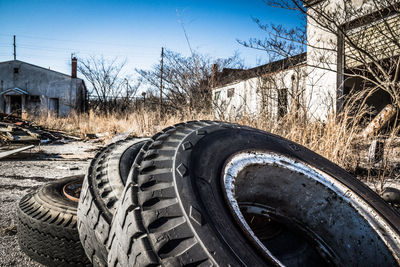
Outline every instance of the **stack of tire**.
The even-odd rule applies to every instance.
[[[272,134],[248,127],[228,123],[207,121],[193,121],[166,128],[149,139],[129,139],[106,146],[94,158],[84,179],[75,177],[47,185],[34,194],[25,196],[20,202],[19,211],[20,225],[19,238],[21,249],[36,260],[50,266],[161,266],[333,266],[392,266],[400,264],[400,215],[367,187],[333,163],[297,144]],[[76,184],[82,182],[79,204],[62,192],[65,185]]]

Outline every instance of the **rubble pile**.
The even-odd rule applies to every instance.
[[[67,142],[70,140],[81,140],[80,138],[72,136],[60,131],[47,130],[40,126],[38,126],[31,122],[27,121],[17,117],[6,115],[0,113],[0,147],[5,146],[20,144],[20,145],[29,144],[37,145],[41,144],[55,142],[53,141]]]

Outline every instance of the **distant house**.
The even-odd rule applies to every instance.
[[[77,59],[72,57],[72,65],[71,75],[65,74],[21,61],[16,60],[0,62],[0,112],[11,114],[19,115],[27,113],[30,114],[45,114],[49,113],[54,115],[65,116],[70,115],[72,111],[79,112],[85,111],[87,90],[84,81],[81,79],[77,78]]]
[[[215,80],[212,91],[213,101],[217,116],[222,117],[226,116],[233,117],[244,115],[257,115],[264,114],[276,119],[286,114],[292,108],[298,108],[303,102],[305,86],[306,54],[303,54],[293,57],[277,61],[250,69],[245,70],[241,69],[225,69],[213,75]]]

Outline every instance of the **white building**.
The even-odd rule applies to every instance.
[[[216,83],[213,90],[213,100],[217,115],[221,118],[234,117],[240,116],[245,114],[254,116],[260,114],[262,114],[276,118],[285,114],[295,105],[302,105],[305,86],[306,56],[307,55],[303,54],[295,57],[274,62],[247,70],[224,70],[216,75]]]
[[[236,75],[236,79],[221,80],[213,89],[213,98],[217,112],[221,115],[238,116],[244,113],[257,114],[267,111],[264,115],[276,117],[285,110],[289,110],[295,99],[297,104],[305,107],[308,117],[325,120],[328,115],[339,112],[342,107],[344,97],[349,94],[350,90],[357,90],[370,86],[361,75],[349,75],[363,70],[373,59],[377,61],[386,59],[389,53],[392,58],[400,54],[400,47],[398,37],[400,33],[400,21],[398,13],[399,8],[386,8],[382,6],[378,11],[375,4],[384,1],[372,0],[331,0],[314,0],[308,1],[307,12],[307,53],[306,60],[282,66],[269,70],[264,66],[278,64],[275,62],[246,71],[248,75]],[[378,112],[387,104],[391,102],[391,96],[384,90],[373,89],[374,91],[366,100],[366,104]],[[372,55],[370,58],[362,55],[348,43],[352,42]],[[322,19],[321,13],[333,18],[331,23]],[[293,91],[293,86],[299,84],[297,91]],[[254,69],[264,69],[265,71],[254,72]],[[296,80],[292,83],[292,78],[295,73]],[[270,80],[266,85],[265,80]]]

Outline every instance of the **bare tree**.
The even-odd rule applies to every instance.
[[[109,60],[104,58],[103,56],[99,57],[92,56],[87,58],[80,58],[78,67],[78,71],[83,75],[90,85],[89,89],[89,93],[93,103],[95,103],[95,108],[99,109],[100,111],[107,112],[120,110],[126,108],[133,96],[135,96],[140,85],[140,81],[133,83],[131,77],[127,76],[123,76],[122,71],[126,65],[126,61],[121,61],[115,58]]]
[[[269,62],[298,55],[306,52],[307,38],[307,34],[305,22],[306,22],[306,18],[304,16],[300,16],[300,26],[292,28],[287,28],[281,25],[269,24],[264,24],[257,18],[253,18],[253,21],[257,24],[259,28],[265,32],[266,36],[265,39],[251,38],[247,41],[237,40],[239,43],[247,47],[265,51],[267,52],[267,56],[269,56]]]
[[[176,111],[181,111],[185,108],[189,108],[191,111],[208,110],[211,106],[211,87],[212,65],[217,64],[219,68],[230,67],[237,67],[242,66],[241,60],[235,55],[227,59],[218,59],[214,60],[208,57],[195,52],[190,56],[186,57],[170,50],[165,50],[164,54],[163,71],[162,75],[163,79],[163,98],[165,98],[164,105]],[[161,75],[161,68],[160,64],[156,64],[151,70],[142,70],[138,69],[137,71],[153,91],[158,91],[160,87]]]

